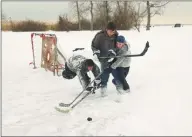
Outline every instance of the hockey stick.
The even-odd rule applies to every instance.
[[[78,101],[70,107],[61,106],[59,106],[64,108],[62,109],[58,107],[55,107],[56,110],[63,113],[68,113],[73,109],[81,102],[89,95],[94,92],[97,88],[95,87],[91,90],[93,91],[90,91],[87,93]]]
[[[76,48],[72,51],[74,52],[75,51],[81,50],[84,50],[84,48]]]
[[[56,49],[57,51],[63,59],[65,63],[67,61],[63,54],[61,52],[57,47]]]
[[[146,45],[143,51],[139,54],[126,55],[122,56],[117,56],[103,57],[98,57],[100,58],[104,58],[102,59],[109,58],[115,58],[128,57],[135,57],[144,56],[145,54],[148,50],[149,46],[149,42],[147,41]]]
[[[102,72],[96,77],[95,78],[95,79],[90,82],[85,88],[84,90],[83,88],[83,91],[79,93],[75,99],[70,103],[66,104],[64,103],[60,103],[59,106],[64,107],[68,107],[74,103],[81,95],[84,91],[85,92],[88,87],[98,78],[99,78],[102,73]]]

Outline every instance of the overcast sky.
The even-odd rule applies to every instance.
[[[65,13],[70,15],[72,10],[71,9],[71,3],[66,1],[51,1],[53,2],[47,1],[31,1],[27,2],[21,1],[13,2],[15,1],[6,1],[4,0],[2,3],[2,10],[5,14],[7,17],[11,17],[13,21],[14,20],[22,20],[29,19],[45,21],[49,21],[53,22],[57,21],[58,16],[59,14],[63,14]],[[185,24],[192,24],[192,2],[187,1],[181,2],[176,2],[176,1],[168,4],[164,10],[164,14],[161,16],[156,16],[152,18],[152,23],[155,24],[173,24],[177,22]]]

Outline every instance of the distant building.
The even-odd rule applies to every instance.
[[[173,26],[176,27],[181,27],[182,25],[178,23],[177,23]]]

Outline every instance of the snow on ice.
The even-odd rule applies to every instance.
[[[114,102],[114,98],[117,96],[115,88],[111,83],[112,75],[110,78],[107,92],[108,96],[104,98],[99,98],[99,92],[88,97],[69,114],[63,114],[55,111],[54,106],[60,102],[69,102],[81,91],[81,87],[77,78],[73,80],[65,80],[61,77],[53,76],[53,74],[42,69],[33,69],[29,64],[32,60],[32,54],[30,36],[31,32],[2,32],[2,125],[2,135],[7,136],[17,135],[18,136],[33,136],[37,135],[50,136],[56,136],[79,135],[85,136],[108,135],[115,135],[119,136],[132,135],[192,135],[192,53],[192,26],[185,26],[181,28],[163,27],[155,27],[150,31],[141,30],[140,33],[134,30],[128,31],[119,31],[119,33],[125,36],[127,40],[131,45],[131,49],[133,54],[141,52],[145,45],[146,41],[150,41],[150,47],[145,56],[133,58],[131,65],[130,73],[127,78],[131,88],[131,93],[123,95],[120,103]],[[93,38],[97,31],[65,32],[51,32],[50,33],[54,33],[58,38],[58,43],[62,48],[63,53],[68,57],[71,55],[73,49],[80,47],[85,48],[86,56],[92,58],[92,52],[90,46]],[[88,122],[86,117],[91,117],[92,121]]]

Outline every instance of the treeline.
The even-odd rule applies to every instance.
[[[144,17],[147,17],[148,21],[147,20],[147,25],[150,26],[150,22],[152,13],[152,10],[149,9],[155,4],[151,4],[147,1],[148,2],[141,2],[119,1],[103,1],[97,2],[93,1],[81,2],[75,1],[77,2],[70,2],[72,11],[72,15],[70,15],[71,19],[68,14],[60,15],[58,16],[58,20],[54,23],[53,24],[49,24],[44,22],[35,21],[31,20],[26,20],[18,22],[14,22],[10,20],[6,22],[6,17],[3,18],[5,18],[2,23],[2,30],[23,31],[45,31],[49,30],[60,31],[85,30],[98,30],[104,28],[109,21],[112,21],[116,23],[118,31],[119,30],[128,30],[134,27],[135,28],[139,31],[141,23],[142,23]]]

